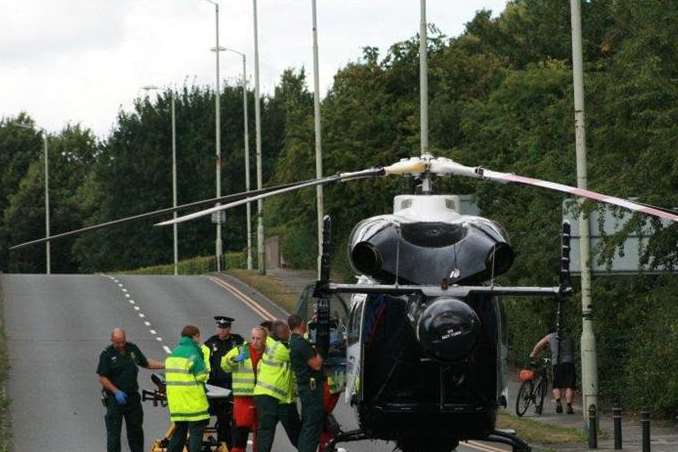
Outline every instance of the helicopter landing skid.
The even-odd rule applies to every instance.
[[[483,441],[500,443],[512,446],[512,452],[531,452],[531,448],[528,444],[513,433],[501,430],[496,430],[483,439]]]

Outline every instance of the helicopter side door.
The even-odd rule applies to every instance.
[[[361,339],[363,335],[362,328],[367,295],[363,294],[354,294],[352,297],[352,302],[349,314],[347,337],[348,346],[347,349],[347,371],[346,383],[345,402],[352,405],[356,404],[362,400],[362,393],[363,371],[362,367],[364,348],[364,343]]]

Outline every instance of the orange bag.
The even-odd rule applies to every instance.
[[[519,378],[521,382],[529,381],[534,380],[535,376],[534,371],[528,369],[524,369],[520,371]]]

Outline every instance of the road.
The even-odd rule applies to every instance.
[[[2,275],[5,326],[11,366],[8,387],[11,404],[12,425],[15,451],[49,450],[88,451],[103,450],[105,442],[104,409],[99,402],[100,389],[95,372],[100,351],[109,344],[111,329],[120,326],[127,331],[128,340],[137,344],[148,357],[163,359],[176,342],[182,327],[189,322],[198,325],[206,339],[215,329],[212,316],[222,314],[234,317],[233,331],[247,337],[251,326],[259,323],[266,316],[281,316],[274,306],[253,305],[241,296],[211,278],[200,276],[34,275]],[[168,425],[166,409],[146,404],[144,426],[148,451],[153,440],[162,436]],[[358,452],[391,452],[394,446],[386,442],[364,441],[345,445],[347,450]],[[355,426],[351,410],[341,403],[337,408],[337,418],[346,429]],[[295,451],[279,426],[275,444],[276,452]],[[142,369],[139,375],[140,386],[150,388],[150,372]],[[462,448],[458,450],[501,450],[495,445],[490,449],[476,443],[471,449]]]

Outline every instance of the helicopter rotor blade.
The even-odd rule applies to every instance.
[[[549,181],[489,170],[479,167],[468,167],[447,159],[438,159],[431,167],[432,172],[439,174],[445,174],[458,175],[483,179],[504,183],[515,183],[549,189],[625,208],[632,211],[646,214],[671,221],[678,222],[678,213],[669,210],[648,205],[588,190]]]
[[[8,249],[13,250],[25,247],[59,239],[112,226],[159,216],[189,208],[201,207],[219,202],[225,202],[240,199],[259,194],[269,192],[298,184],[296,183],[288,183],[256,190],[227,195],[217,198],[213,198],[180,205],[176,207],[167,208],[135,215],[102,223],[93,225],[70,231],[26,242],[12,246]]]
[[[378,167],[359,171],[343,173],[293,184],[286,187],[249,197],[233,202],[217,206],[158,223],[154,226],[165,226],[182,223],[188,221],[245,204],[251,202],[285,193],[294,191],[305,188],[339,182],[382,176],[387,174],[384,168]]]

